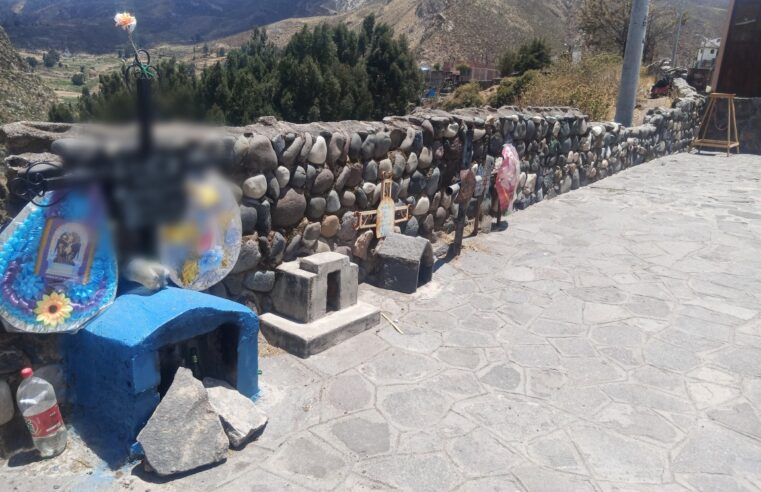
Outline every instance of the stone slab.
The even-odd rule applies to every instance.
[[[348,256],[333,252],[326,252],[309,256],[300,260],[300,268],[305,271],[319,275],[323,275],[340,270],[349,264],[350,260]]]
[[[269,343],[282,349],[298,357],[306,359],[313,355],[317,354],[375,326],[380,323],[380,310],[368,304],[359,302],[354,306],[332,313],[316,321],[306,324],[301,324],[271,313],[266,314],[261,317],[261,331]]]
[[[259,436],[267,425],[268,419],[264,413],[260,411],[254,402],[240,393],[226,382],[210,378],[204,378],[203,384],[207,391],[209,402],[214,410],[219,416],[232,448],[238,449],[244,446],[249,442]]]
[[[159,475],[168,476],[186,472],[225,460],[228,446],[228,440],[218,416],[209,402],[207,391],[199,380],[195,379],[189,369],[179,368],[169,390],[146,425],[136,438],[144,450],[147,463]]]

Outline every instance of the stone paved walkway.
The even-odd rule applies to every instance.
[[[306,362],[282,355],[262,359],[264,400],[271,422],[262,439],[242,452],[232,454],[227,464],[161,486],[142,482],[143,475],[121,477],[113,488],[240,491],[328,489],[493,490],[564,491],[586,490],[703,491],[761,491],[761,209],[761,157],[704,157],[681,155],[646,164],[514,215],[509,230],[469,241],[464,256],[438,270],[434,282],[411,297],[361,287],[361,298],[380,305],[405,333],[400,335],[387,323]]]

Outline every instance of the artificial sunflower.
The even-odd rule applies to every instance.
[[[44,295],[42,300],[38,301],[34,312],[37,316],[37,321],[49,326],[53,327],[65,321],[71,315],[73,308],[69,299],[62,293],[54,292],[48,295]]]
[[[197,201],[200,206],[207,209],[215,206],[219,203],[220,199],[218,191],[213,186],[206,184],[199,184],[194,186],[192,191]]]
[[[189,285],[193,283],[198,276],[199,272],[199,266],[197,261],[188,260],[185,263],[182,270],[182,281],[185,285]]]

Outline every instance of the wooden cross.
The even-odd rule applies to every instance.
[[[389,174],[385,174],[381,183],[381,187],[382,196],[377,209],[373,211],[359,211],[355,212],[356,222],[354,227],[358,230],[375,229],[376,238],[380,239],[386,237],[394,232],[395,225],[408,221],[410,216],[409,207],[405,206],[397,207],[392,197],[392,191],[393,181]]]

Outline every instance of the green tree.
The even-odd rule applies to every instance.
[[[60,54],[57,50],[53,49],[43,54],[43,62],[46,67],[51,68],[59,64],[60,62]]]
[[[500,56],[498,67],[502,76],[505,77],[512,75],[515,70],[518,60],[518,55],[512,50],[508,49]]]
[[[519,50],[515,67],[519,73],[524,73],[529,70],[539,70],[551,64],[551,50],[545,40],[536,38],[529,43],[522,45]]]
[[[365,63],[368,77],[368,87],[373,98],[374,107],[372,116],[378,119],[390,115],[407,113],[409,104],[419,102],[423,81],[420,71],[404,36],[397,39],[393,38],[393,30],[386,24],[375,25],[374,18],[371,16],[366,19],[360,39],[365,35],[364,28],[372,24],[374,28],[369,44],[366,49]],[[371,24],[367,19],[373,19]]]
[[[71,80],[72,84],[76,86],[81,86],[85,84],[86,78],[85,74],[81,72],[79,72],[72,75]]]
[[[216,124],[225,124],[226,120],[225,114],[219,106],[213,105],[207,112],[205,116],[205,120],[209,123]]]
[[[264,29],[254,29],[248,42],[239,49],[227,51],[224,60],[206,68],[197,77],[195,67],[164,59],[157,66],[160,76],[154,83],[156,109],[159,116],[191,118],[235,125],[246,125],[260,116],[271,115],[295,122],[329,120],[381,118],[390,114],[404,114],[410,105],[418,102],[423,80],[405,38],[395,38],[389,26],[375,23],[375,17],[365,19],[359,32],[354,32],[344,24],[333,26],[325,24],[303,29],[294,35],[285,47],[279,48],[270,42]],[[134,117],[135,96],[120,73],[99,76],[98,90],[92,93],[83,91],[77,107],[82,120],[124,120]]]
[[[34,69],[38,66],[39,62],[37,58],[32,56],[29,56],[25,58],[25,60],[29,66],[33,69]]]
[[[158,62],[157,69],[160,76],[153,85],[155,110],[159,118],[166,117],[198,118],[204,116],[207,108],[200,108],[197,102],[197,80],[192,66],[178,63],[173,59]],[[133,119],[136,113],[136,99],[134,87],[128,87],[124,76],[119,72],[99,76],[98,91],[92,94],[85,86],[78,101],[79,118],[84,121],[104,121],[121,122]],[[134,83],[130,78],[130,84]]]

